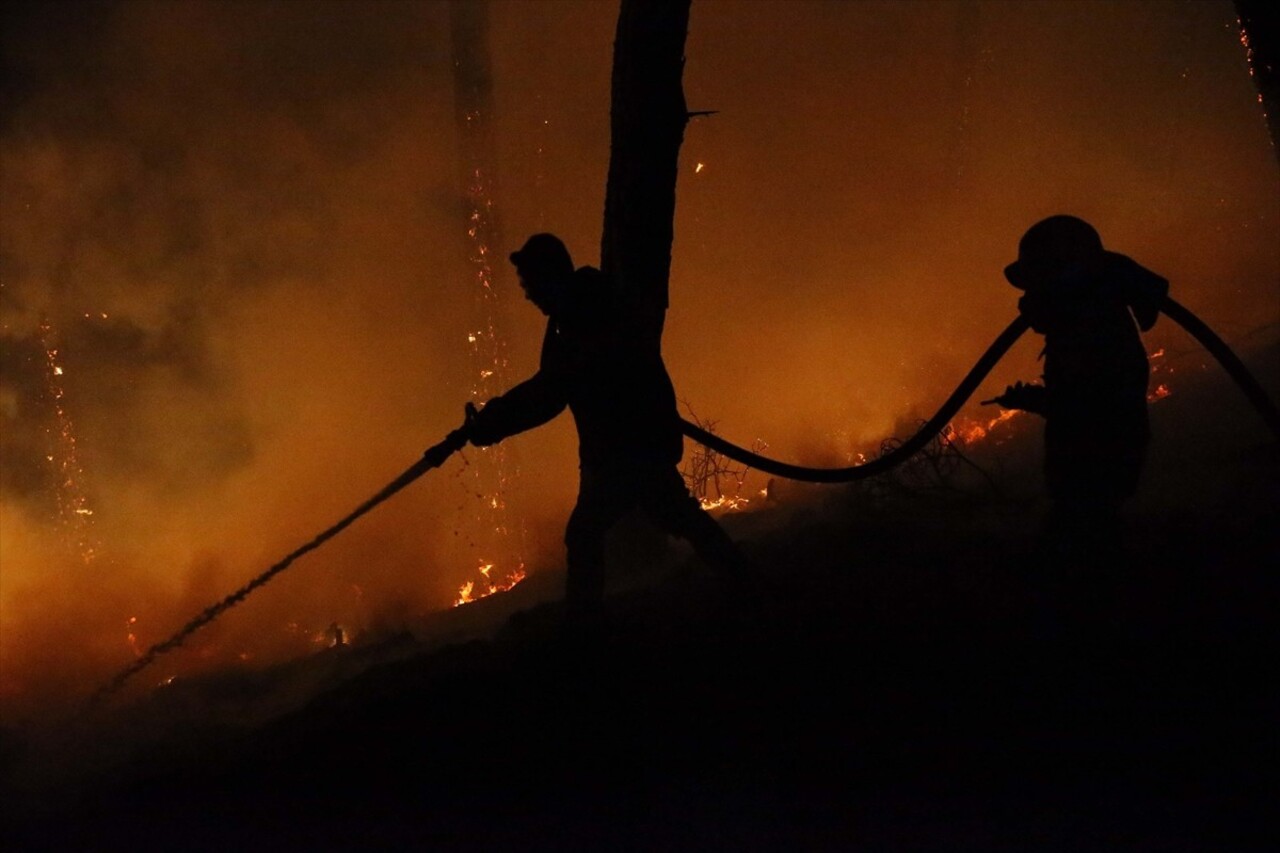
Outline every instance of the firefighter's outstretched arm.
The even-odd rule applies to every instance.
[[[483,446],[495,444],[510,436],[541,426],[560,414],[566,408],[567,400],[562,384],[554,374],[542,369],[537,374],[498,397],[491,399],[478,412],[471,408],[468,418],[468,437],[473,445]]]
[[[1043,385],[1033,384],[1025,384],[1020,381],[1013,385],[1007,386],[1005,392],[999,396],[991,399],[982,401],[982,405],[997,404],[1003,408],[1021,410],[1043,415],[1046,407],[1046,390]]]

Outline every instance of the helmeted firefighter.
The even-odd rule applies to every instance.
[[[1017,260],[1005,267],[1007,281],[1024,292],[1017,306],[1034,331],[1044,336],[1043,384],[1014,384],[995,400],[1004,407],[1035,412],[1045,417],[1044,472],[1052,504],[1049,520],[1050,539],[1058,552],[1098,555],[1118,547],[1120,506],[1136,491],[1150,434],[1147,407],[1149,361],[1139,333],[1152,328],[1168,290],[1168,281],[1124,255],[1105,250],[1097,230],[1080,218],[1058,214],[1034,224],[1020,240]]]
[[[470,419],[469,438],[481,447],[548,422],[569,407],[579,436],[580,491],[566,530],[567,561],[566,604],[570,618],[579,619],[594,614],[603,596],[605,533],[629,511],[638,506],[666,532],[688,540],[703,560],[727,577],[742,580],[745,561],[735,544],[690,494],[677,468],[683,452],[683,440],[674,389],[660,354],[661,316],[652,316],[643,303],[618,290],[612,279],[593,267],[575,269],[564,243],[552,234],[535,234],[511,257],[526,298],[548,317],[537,374],[488,403]]]

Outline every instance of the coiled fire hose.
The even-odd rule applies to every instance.
[[[861,465],[839,468],[810,468],[772,460],[730,442],[682,418],[682,431],[690,438],[727,457],[761,471],[790,479],[818,483],[845,483],[885,473],[923,448],[956,414],[995,365],[1030,326],[1020,315],[999,335],[934,416],[919,429],[916,434],[894,450]],[[243,600],[306,553],[315,550],[365,514],[429,471],[438,467],[468,442],[466,423],[424,453],[423,457],[356,509],[231,594],[200,612],[170,638],[153,646],[94,693],[90,700],[92,704],[120,689],[127,680],[151,664],[159,656],[180,647],[188,637]],[[1224,367],[1273,432],[1280,439],[1280,412],[1254,377],[1225,342],[1188,309],[1166,296],[1160,309],[1201,343]]]

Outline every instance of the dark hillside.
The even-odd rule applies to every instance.
[[[41,787],[31,767],[42,747],[12,736],[7,850],[392,849],[599,850],[1275,850],[1277,593],[1280,526],[1276,449],[1259,429],[1238,421],[1234,440],[1205,444],[1183,472],[1152,471],[1159,488],[1134,506],[1126,563],[1070,573],[1049,573],[1035,561],[1039,502],[1019,484],[1017,464],[1005,466],[1000,496],[981,486],[952,493],[867,488],[798,492],[788,504],[729,520],[763,568],[754,595],[729,594],[694,566],[635,580],[611,597],[606,620],[590,636],[566,635],[560,626],[554,576],[437,618],[435,633],[339,649],[251,678],[212,679],[178,698],[163,691],[113,718],[115,737],[132,727],[134,748],[116,753],[83,739],[85,766]],[[1152,450],[1156,461],[1183,447],[1172,396],[1154,411],[1172,447]]]

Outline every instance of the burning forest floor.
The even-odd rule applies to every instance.
[[[755,594],[731,594],[691,560],[619,579],[601,627],[588,638],[565,633],[557,604],[562,578],[548,571],[508,592],[431,618],[404,635],[330,650],[268,671],[208,678],[49,732],[4,732],[6,850],[393,849],[588,850],[1274,850],[1276,775],[1278,557],[1280,546],[1280,453],[1260,427],[1223,426],[1209,436],[1168,427],[1217,398],[1176,395],[1152,408],[1156,431],[1149,476],[1130,514],[1124,564],[1087,575],[1050,576],[1036,561],[1040,503],[1034,481],[1035,436],[1012,439],[996,450],[1022,466],[985,460],[1000,492],[979,481],[955,490],[908,484],[797,490],[769,506],[723,518],[759,566]]]

